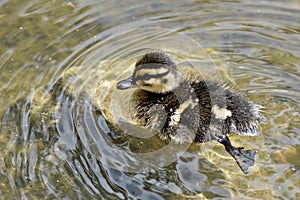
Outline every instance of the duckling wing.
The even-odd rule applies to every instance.
[[[210,123],[214,125],[218,124],[217,129],[224,134],[235,133],[240,135],[251,136],[256,136],[259,134],[258,123],[259,121],[263,121],[264,117],[261,115],[260,110],[262,107],[254,103],[246,98],[239,92],[226,83],[220,83],[214,82],[207,80],[205,83],[207,90],[209,94],[211,109],[211,114],[212,112]]]
[[[258,122],[263,121],[264,121],[264,118],[260,112],[260,110],[262,107],[246,99],[239,95],[233,93],[229,91],[227,91],[226,98],[226,109],[228,109],[232,114],[233,115],[229,118],[225,120],[223,128],[228,133],[236,133],[240,135],[249,136],[255,136],[259,135],[259,133]]]

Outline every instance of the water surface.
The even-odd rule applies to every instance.
[[[300,5],[298,1],[200,1],[74,1],[70,3],[63,1],[20,1],[0,1],[1,46],[0,51],[0,150],[0,199],[41,199],[193,199],[300,199],[300,89],[300,19],[299,15]],[[267,122],[261,125],[261,135],[254,137],[231,137],[235,145],[257,150],[256,164],[247,175],[243,174],[233,160],[224,150],[223,146],[213,142],[185,147],[179,150],[165,149],[165,144],[156,137],[141,137],[139,127],[125,124],[128,116],[130,92],[120,94],[115,88],[115,83],[131,73],[136,59],[149,49],[165,49],[178,60],[186,62],[200,70],[211,72],[222,78],[229,79],[252,100],[265,107],[264,112]]]

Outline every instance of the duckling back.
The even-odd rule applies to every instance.
[[[176,142],[181,143],[191,139],[196,142],[204,142],[212,140],[224,135],[234,133],[247,136],[253,136],[258,135],[258,122],[265,119],[260,113],[260,106],[247,99],[232,86],[228,82],[211,80],[207,78],[203,78],[202,74],[197,73],[193,70],[188,74],[187,70],[182,76],[183,80],[176,88],[168,92],[160,94],[143,90],[138,90],[134,93],[133,102],[135,102],[135,110],[134,118],[142,124],[147,126],[152,129],[156,130],[160,134],[162,138],[170,140],[172,139]],[[181,133],[186,130],[190,133],[192,132],[191,136],[187,138],[186,133]],[[180,136],[183,134],[183,141]]]

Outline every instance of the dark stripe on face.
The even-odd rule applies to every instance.
[[[157,63],[148,63],[146,64],[138,65],[136,66],[136,70],[149,69],[158,69],[164,67],[162,68],[167,68],[164,66],[168,66],[163,64]]]
[[[167,72],[159,74],[152,74],[154,75],[150,74],[146,73],[146,74],[139,76],[135,77],[135,81],[140,80],[149,80],[153,78],[156,79],[161,78],[165,76],[170,72],[168,70]]]

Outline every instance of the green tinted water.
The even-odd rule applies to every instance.
[[[129,199],[204,199],[300,199],[300,115],[299,111],[300,95],[299,87],[300,77],[299,59],[300,55],[299,43],[300,23],[299,15],[300,5],[297,1],[280,2],[274,1],[212,1],[176,1],[170,2],[150,1],[72,1],[74,8],[63,1],[0,1],[1,46],[0,51],[0,150],[0,199],[38,199],[42,198],[49,199]],[[264,114],[268,122],[261,125],[261,135],[257,137],[231,137],[236,145],[257,150],[256,164],[245,176],[220,145],[215,142],[191,146],[186,150],[175,152],[171,149],[163,149],[165,144],[156,137],[140,138],[138,127],[124,126],[122,130],[115,128],[117,121],[126,118],[127,103],[131,93],[121,94],[114,90],[114,84],[132,71],[132,65],[145,48],[162,48],[204,70],[218,73],[231,80],[252,99],[265,107]],[[70,78],[59,89],[55,85],[60,77],[74,66],[81,66],[74,79]],[[170,165],[157,167],[155,158],[162,158]]]

